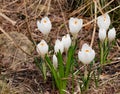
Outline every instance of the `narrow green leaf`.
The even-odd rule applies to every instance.
[[[68,77],[71,67],[72,64],[74,60],[73,59],[74,54],[75,50],[75,47],[73,46],[72,45],[69,49],[68,54],[67,58],[68,56],[67,60],[66,65],[65,77]]]
[[[64,76],[64,67],[62,55],[60,51],[57,53],[58,63],[58,71],[61,78],[65,77]]]
[[[60,89],[61,89],[60,84],[60,80],[58,76],[57,72],[54,67],[49,57],[48,57],[46,54],[45,59],[47,62],[47,64],[54,77],[56,84],[57,88]]]

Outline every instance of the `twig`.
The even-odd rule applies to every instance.
[[[4,14],[0,12],[0,16],[1,16],[7,20],[13,24],[11,25],[15,25],[16,23],[17,22],[12,20]]]
[[[111,4],[114,0],[110,0],[112,1],[108,2],[105,6],[101,8],[101,11]],[[97,11],[98,14],[100,11]],[[92,16],[92,15],[91,14],[91,16]]]
[[[106,4],[102,9],[102,10],[112,3],[114,0],[112,0]]]
[[[36,46],[36,44],[34,40],[30,31],[29,23],[27,22],[29,22],[28,18],[26,5],[26,1],[24,0],[25,13],[26,17],[27,30],[31,41],[32,41],[35,46]]]
[[[37,7],[36,5],[35,14],[35,18],[38,18],[36,17],[38,9],[42,0],[39,0],[38,3]],[[33,12],[34,14],[34,11]]]
[[[41,9],[40,13],[38,15],[39,17],[45,8],[46,3],[47,5],[48,0],[46,0],[43,7]]]
[[[5,8],[17,2],[19,0],[16,0],[11,2],[7,5],[3,7]]]
[[[51,2],[51,0],[49,0],[48,6],[46,14],[47,16],[49,13]]]
[[[99,85],[101,86],[108,82],[109,82],[114,79],[120,75],[120,73],[115,73],[117,74],[114,74],[112,78],[110,78]]]
[[[61,6],[59,0],[57,0],[59,6],[63,17],[64,22],[67,32],[68,33],[69,33],[68,26],[67,28],[65,17]]]
[[[97,13],[97,4],[96,0],[93,0],[95,5],[95,16],[94,27],[93,31],[92,38],[90,46],[92,47],[95,37],[96,25]]]
[[[120,8],[120,5],[116,7],[107,12],[108,13],[109,13],[119,8]]]
[[[83,24],[83,28],[84,27],[90,24],[96,20],[98,18],[94,19],[89,22],[85,24]],[[105,13],[109,13],[119,8],[120,8],[120,5],[116,7]]]
[[[103,16],[104,14],[104,13],[102,9],[99,1],[96,3],[98,4],[97,7],[99,11],[99,13],[100,11]]]
[[[80,13],[80,11],[81,11],[87,7],[88,5],[89,7],[92,2],[90,2],[85,5],[84,3],[81,7],[80,7],[71,13],[68,17],[70,17],[78,13]]]
[[[0,31],[7,37],[8,37],[9,40],[13,42],[13,45],[17,48],[18,48],[26,54],[32,57],[34,57],[22,49],[19,45],[15,43],[13,39],[8,35],[10,34],[7,34],[0,26]]]

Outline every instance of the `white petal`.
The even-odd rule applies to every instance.
[[[99,31],[99,35],[98,36],[100,40],[100,41],[104,41],[106,37],[106,30],[105,29],[101,29],[100,27]]]
[[[79,51],[78,56],[79,60],[84,64],[88,64],[88,62],[89,64],[88,59],[84,53]]]
[[[92,62],[95,57],[95,51],[93,50],[91,50],[90,55],[90,62]]]
[[[61,41],[57,39],[55,43],[54,49],[56,54],[58,51],[59,53],[59,49],[61,53],[62,54],[64,50],[64,46],[62,42]]]
[[[53,65],[56,70],[58,66],[58,61],[56,55],[54,53],[53,58]]]
[[[84,64],[88,64],[93,61],[93,60],[95,57],[95,52],[90,46],[85,43],[84,45],[83,43],[82,49],[83,50],[79,51],[78,56],[79,60]]]
[[[77,34],[80,30],[81,29],[83,24],[83,20],[82,19],[74,18],[70,18],[69,23],[69,28],[71,33],[73,34]]]
[[[109,28],[110,24],[111,23],[110,18],[108,14],[104,14],[104,15],[99,16],[97,20],[98,27],[106,30]]]
[[[84,43],[82,46],[81,52],[82,51],[84,51],[88,49],[88,50],[92,48],[90,47],[89,46],[87,43]]]
[[[115,28],[113,28],[109,30],[108,33],[108,37],[109,41],[113,41],[115,39],[116,35],[116,33]]]
[[[41,24],[40,21],[37,21],[37,26],[40,31]]]
[[[42,33],[45,35],[48,35],[52,27],[51,21],[50,21],[48,17],[45,17],[41,19],[41,22],[37,21],[37,24],[38,28],[41,32]]]
[[[47,44],[44,40],[40,40],[42,41],[38,44],[36,49],[39,54],[43,57],[46,56],[44,55],[48,53],[48,48],[49,48]]]
[[[64,46],[64,48],[67,52],[68,50],[71,45],[71,39],[69,34],[67,34],[67,35],[62,37],[62,42]]]

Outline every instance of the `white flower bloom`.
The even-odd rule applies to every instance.
[[[100,27],[99,31],[98,36],[101,42],[102,41],[103,42],[105,40],[106,36],[106,30],[105,29],[101,29]]]
[[[38,53],[39,54],[43,57],[46,56],[44,55],[48,53],[48,51],[49,48],[46,42],[44,41],[46,40],[41,40],[41,42],[37,45],[36,50]]]
[[[62,42],[64,46],[65,51],[69,51],[68,50],[71,45],[71,39],[69,34],[67,34],[67,35],[62,37]]]
[[[48,17],[43,17],[45,18],[42,18],[40,22],[38,20],[37,22],[37,26],[38,28],[41,32],[42,33],[45,35],[48,35],[52,27],[51,21],[50,21]]]
[[[58,66],[58,61],[56,55],[54,53],[53,58],[53,65],[56,70]]]
[[[98,27],[106,30],[109,28],[111,21],[110,20],[110,16],[108,14],[104,14],[104,15],[99,16],[97,20],[97,23]]]
[[[54,49],[55,53],[59,52],[60,49],[61,55],[64,51],[64,46],[62,42],[62,40],[61,42],[58,38],[55,43]]]
[[[82,27],[83,23],[83,20],[81,19],[71,17],[69,21],[69,27],[71,34],[75,35],[78,34],[78,33]]]
[[[109,41],[113,41],[114,40],[116,36],[116,32],[115,28],[113,28],[109,30],[108,33],[108,37]]]
[[[95,52],[90,46],[85,43],[86,44],[83,44],[81,51],[78,52],[78,57],[80,61],[84,64],[88,64],[93,61],[93,60],[95,57]]]

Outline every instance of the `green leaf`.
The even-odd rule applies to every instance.
[[[68,77],[69,73],[70,73],[71,65],[74,65],[72,63],[74,62],[74,58],[73,58],[75,50],[75,46],[71,46],[69,49],[68,54],[67,58],[68,56],[67,60],[66,65],[65,77]]]
[[[58,63],[58,71],[61,78],[65,77],[64,76],[64,67],[62,55],[60,51],[57,53]]]
[[[44,60],[40,57],[40,59],[36,58],[34,59],[36,60],[34,60],[37,67],[38,67],[45,79],[43,80],[46,80],[46,68]]]
[[[60,89],[61,89],[60,84],[60,80],[57,74],[57,71],[54,67],[49,57],[48,57],[46,54],[45,59],[47,62],[47,64],[51,72],[54,77],[56,84],[57,88]]]

